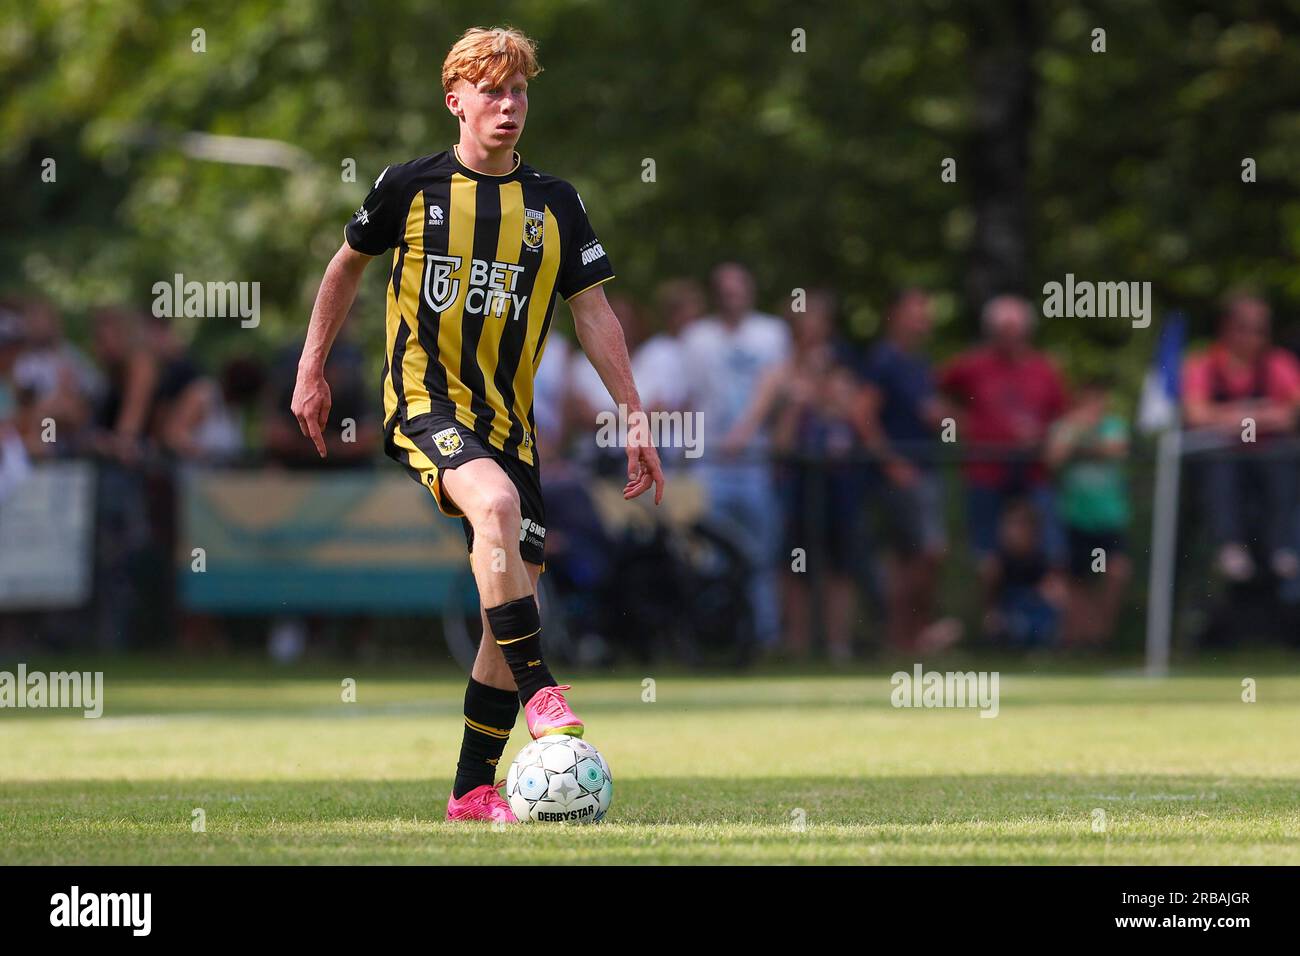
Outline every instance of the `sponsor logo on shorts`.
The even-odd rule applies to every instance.
[[[464,448],[463,440],[457,429],[453,426],[438,432],[433,436],[436,447],[445,457],[452,457]]]
[[[519,539],[522,542],[527,541],[530,535],[535,539],[538,544],[543,543],[546,533],[546,528],[529,518],[523,517],[521,520],[521,528]]]

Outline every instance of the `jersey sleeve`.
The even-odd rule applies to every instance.
[[[403,206],[403,201],[400,172],[395,166],[388,166],[378,177],[362,205],[356,212],[345,228],[345,239],[354,250],[370,256],[377,256],[398,245],[401,239],[407,211]]]
[[[568,214],[571,219],[571,226],[563,255],[557,288],[560,294],[566,301],[578,294],[614,277],[612,265],[588,218],[585,208],[577,191],[570,186],[570,206]]]

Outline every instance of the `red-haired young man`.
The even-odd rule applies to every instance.
[[[543,569],[546,525],[533,412],[533,380],[544,350],[557,292],[569,303],[580,343],[615,401],[638,413],[641,409],[622,332],[601,288],[614,272],[573,185],[523,164],[514,148],[527,121],[529,81],[540,72],[533,42],[514,29],[468,30],[448,52],[442,73],[446,107],[459,123],[459,142],[449,150],[386,168],[346,228],[344,243],[329,263],[317,297],[300,363],[292,410],[322,456],[331,398],[322,370],[332,341],[352,303],[363,271],[372,258],[393,250],[387,297],[387,344],[383,383],[385,449],[431,492],[444,515],[462,518],[483,612],[483,638],[466,692],[463,742],[447,813],[448,819],[516,820],[492,780],[521,703],[533,738],[553,732],[581,736],[584,729],[544,661],[536,593],[537,576]],[[662,499],[663,478],[656,450],[639,436],[629,439],[626,499],[654,487],[656,504]]]

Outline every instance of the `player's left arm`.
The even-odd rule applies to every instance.
[[[595,368],[616,404],[626,408],[630,425],[635,412],[645,422],[642,406],[633,377],[625,338],[620,324],[608,302],[602,286],[598,285],[579,293],[567,301],[573,314],[578,339],[591,364]],[[624,499],[630,499],[639,496],[654,484],[656,506],[662,499],[665,481],[657,451],[653,445],[647,428],[629,427],[626,452],[628,459],[628,482],[624,490]]]

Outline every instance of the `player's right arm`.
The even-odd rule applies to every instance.
[[[303,434],[311,438],[322,458],[327,454],[322,432],[327,422],[331,404],[331,396],[324,372],[329,351],[354,301],[365,268],[373,258],[352,248],[346,241],[335,254],[328,265],[314,304],[306,339],[299,364],[291,408]]]
[[[303,434],[310,437],[322,459],[327,453],[322,431],[327,423],[332,398],[324,371],[329,351],[355,299],[364,270],[373,258],[396,246],[401,240],[401,231],[409,198],[406,193],[408,164],[386,167],[376,180],[365,200],[345,229],[345,240],[328,265],[315,302],[299,366],[291,408]]]

